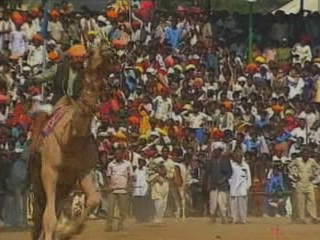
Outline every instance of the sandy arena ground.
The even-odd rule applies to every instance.
[[[184,222],[177,222],[172,219],[167,219],[167,223],[161,226],[157,226],[150,224],[146,224],[140,225],[131,220],[127,220],[126,225],[126,231],[119,233],[104,233],[104,221],[89,221],[84,232],[81,236],[75,237],[75,240],[212,240],[219,239],[217,236],[222,240],[308,240],[320,240],[320,225],[300,225],[290,224],[290,220],[281,218],[249,219],[248,225],[222,225],[218,223],[214,225],[210,223],[208,219],[204,218],[189,218]],[[0,240],[30,240],[29,232],[0,232]],[[279,226],[280,232],[279,238],[275,237],[273,229]]]

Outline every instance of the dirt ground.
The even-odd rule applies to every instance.
[[[213,240],[217,239],[226,240],[309,240],[320,240],[320,225],[300,225],[290,224],[290,219],[278,218],[249,219],[249,223],[245,225],[231,225],[211,224],[207,218],[189,218],[184,222],[178,222],[168,218],[165,225],[158,226],[151,224],[137,224],[132,220],[127,220],[125,231],[120,233],[108,233],[104,232],[104,221],[89,221],[85,230],[81,236],[75,237],[75,240]],[[0,234],[0,240],[30,240],[28,232],[2,232]],[[279,232],[279,237],[276,236],[276,230],[278,226]]]

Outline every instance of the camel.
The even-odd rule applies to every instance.
[[[103,80],[107,73],[108,69],[112,63],[114,55],[105,47],[101,47],[91,51],[85,71],[85,76],[83,80],[83,89],[78,99],[74,100],[69,97],[64,97],[56,104],[55,108],[59,109],[64,108],[64,113],[47,136],[43,138],[41,148],[38,155],[30,160],[31,182],[35,196],[34,209],[34,225],[32,235],[32,240],[60,240],[71,239],[71,237],[79,232],[89,214],[100,202],[100,195],[95,190],[91,173],[96,159],[97,150],[91,135],[91,122],[98,107],[100,97],[103,87]],[[74,188],[77,183],[86,196],[86,204],[85,209],[81,215],[76,219],[71,220],[64,218],[59,218],[59,208],[64,200]]]

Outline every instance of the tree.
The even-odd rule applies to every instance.
[[[5,8],[14,9],[20,8],[22,4],[22,0],[1,0],[0,3],[1,6]]]

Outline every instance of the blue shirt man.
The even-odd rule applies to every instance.
[[[165,38],[166,42],[173,48],[176,49],[180,46],[179,45],[181,38],[181,29],[177,27],[177,23],[178,22],[174,21],[172,22],[172,26],[166,28],[165,31]]]

